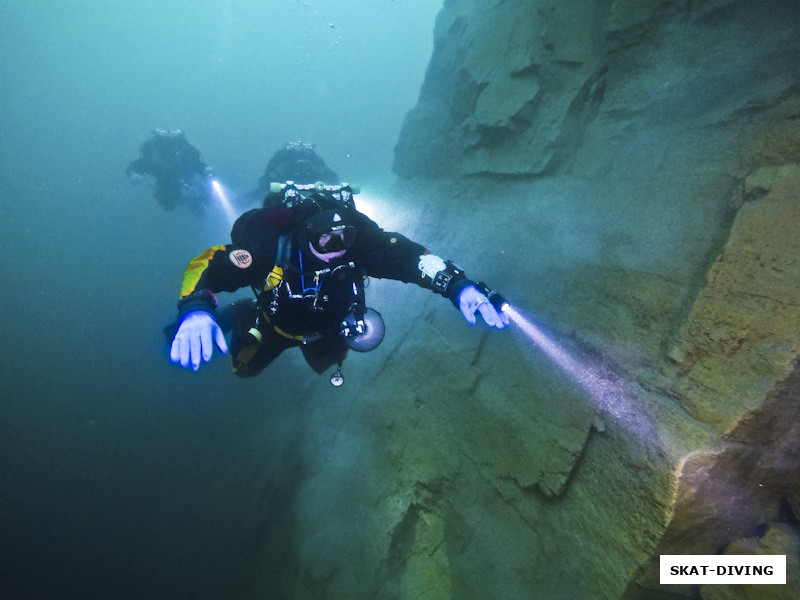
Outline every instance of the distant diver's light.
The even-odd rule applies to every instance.
[[[231,203],[226,191],[217,179],[213,178],[211,181],[211,186],[215,197],[219,202],[228,219],[231,224],[236,220],[237,214]]]
[[[508,306],[505,312],[526,338],[536,346],[559,367],[562,372],[586,391],[595,407],[631,432],[644,439],[652,435],[654,427],[652,422],[629,396],[610,371],[593,362],[581,360],[574,356],[563,346],[559,344],[514,307]]]
[[[358,195],[355,199],[355,205],[357,210],[371,219],[375,221],[378,217],[378,211],[372,202],[371,202],[361,195]]]
[[[356,211],[365,215],[372,220],[378,222],[384,227],[388,227],[388,230],[397,231],[403,229],[407,229],[410,225],[409,211],[399,210],[397,204],[390,201],[380,192],[369,190],[367,186],[362,186],[358,193],[354,190],[359,186],[351,186],[355,192],[353,198]]]

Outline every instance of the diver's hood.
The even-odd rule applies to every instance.
[[[307,219],[302,226],[300,234],[300,240],[304,248],[309,241],[315,249],[322,254],[333,252],[337,252],[348,249],[355,242],[355,222],[347,209],[332,209],[320,212]],[[319,239],[326,234],[331,234],[323,239]]]

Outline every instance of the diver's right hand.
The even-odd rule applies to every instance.
[[[207,362],[212,358],[214,342],[222,353],[226,353],[228,349],[222,330],[210,313],[198,310],[187,313],[182,320],[172,342],[170,356],[173,363],[179,363],[183,368],[187,368],[191,364],[193,370],[197,372],[201,361]]]

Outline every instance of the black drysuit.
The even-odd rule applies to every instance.
[[[344,359],[348,346],[338,327],[352,309],[359,293],[363,293],[363,281],[367,276],[392,279],[435,290],[455,302],[460,291],[471,283],[456,267],[446,286],[437,286],[432,278],[420,269],[420,257],[429,251],[399,233],[385,231],[363,214],[351,209],[338,209],[355,232],[354,240],[344,256],[327,263],[320,260],[310,251],[302,226],[302,208],[279,207],[272,209],[255,209],[244,214],[236,222],[232,231],[232,243],[209,248],[191,261],[185,273],[178,303],[180,317],[194,310],[203,310],[215,314],[217,292],[230,292],[249,286],[257,292],[259,302],[247,301],[235,303],[230,318],[232,330],[231,350],[234,372],[245,377],[257,374],[287,348],[300,345],[307,361],[315,371],[321,372]]]

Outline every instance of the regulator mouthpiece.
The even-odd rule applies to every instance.
[[[504,312],[510,307],[509,302],[500,294],[488,287],[487,283],[479,282],[477,284],[478,289],[483,293],[498,312]]]

